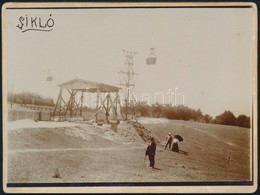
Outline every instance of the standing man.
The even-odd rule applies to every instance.
[[[151,142],[149,154],[150,167],[154,168],[155,160],[156,145],[156,144],[153,137],[151,138]]]
[[[171,146],[173,139],[171,135],[171,134],[170,132],[166,138],[167,144],[166,142],[165,149],[166,149],[169,144],[169,149],[171,149]]]

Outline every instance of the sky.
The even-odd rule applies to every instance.
[[[230,109],[235,115],[244,114],[251,116],[252,105],[253,43],[253,9],[228,8],[207,9],[195,8],[191,9],[185,8],[162,9],[101,9],[35,10],[7,10],[6,15],[4,60],[7,90],[16,93],[24,91],[34,92],[46,97],[51,97],[56,100],[58,96],[60,83],[77,78],[119,86],[118,71],[124,70],[125,56],[121,49],[138,52],[134,57],[134,69],[138,76],[133,93],[140,100],[146,100],[148,95],[152,102],[158,101],[162,103],[164,95],[166,103],[172,103],[167,93],[171,91],[182,94],[177,95],[177,103],[186,105],[195,109],[200,109],[205,114],[216,116]],[[19,22],[19,17],[41,17],[43,22],[51,17],[55,22],[52,31],[47,32],[37,31],[27,31],[22,33],[16,26]],[[155,48],[157,60],[156,65],[147,65],[145,60],[149,56],[150,48]],[[54,79],[51,83],[45,81],[49,68]],[[163,95],[155,98],[155,93]]]

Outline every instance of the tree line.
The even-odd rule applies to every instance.
[[[139,102],[135,104],[128,107],[128,113],[132,114],[133,115],[137,115],[142,117],[146,117],[163,118],[179,120],[191,121],[195,121],[205,123],[219,124],[237,126],[243,127],[250,128],[250,117],[247,116],[242,114],[237,117],[230,111],[228,110],[219,115],[214,118],[208,114],[203,114],[201,110],[199,109],[193,109],[183,105],[174,106],[168,105],[162,105],[158,103],[150,105],[144,102]],[[123,112],[125,112],[125,107],[123,107]]]
[[[237,117],[230,111],[228,110],[219,115],[214,118],[207,114],[203,114],[200,109],[193,109],[183,105],[174,106],[170,105],[164,105],[157,103],[149,105],[145,102],[138,102],[134,104],[129,106],[128,107],[128,113],[132,115],[137,115],[143,117],[165,118],[170,119],[190,121],[195,121],[204,123],[208,123],[228,125],[250,128],[250,117],[242,114]],[[15,94],[8,93],[8,101],[11,102],[21,104],[30,104],[42,106],[55,106],[54,99],[50,98],[43,97],[38,94],[29,92],[23,92]],[[125,113],[125,107],[122,107],[122,112]]]
[[[55,106],[54,100],[52,98],[48,98],[40,96],[39,94],[28,92],[21,92],[16,94],[8,93],[8,102],[10,102],[20,104],[30,104],[42,106]]]

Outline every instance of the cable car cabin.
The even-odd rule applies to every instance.
[[[47,76],[46,79],[48,81],[52,81],[53,79],[53,77],[51,76]]]
[[[146,58],[146,64],[148,65],[152,65],[156,64],[157,58],[153,57],[150,57]]]
[[[50,72],[51,70],[49,68],[48,73],[46,79],[48,82],[49,82],[53,80],[53,77]]]
[[[157,58],[156,57],[156,53],[154,48],[150,48],[150,54],[148,58],[146,58],[146,64],[148,65],[152,65],[156,64]]]

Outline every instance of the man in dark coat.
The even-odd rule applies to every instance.
[[[154,168],[155,160],[156,145],[156,144],[153,137],[152,136],[151,141],[149,155],[150,167]]]

